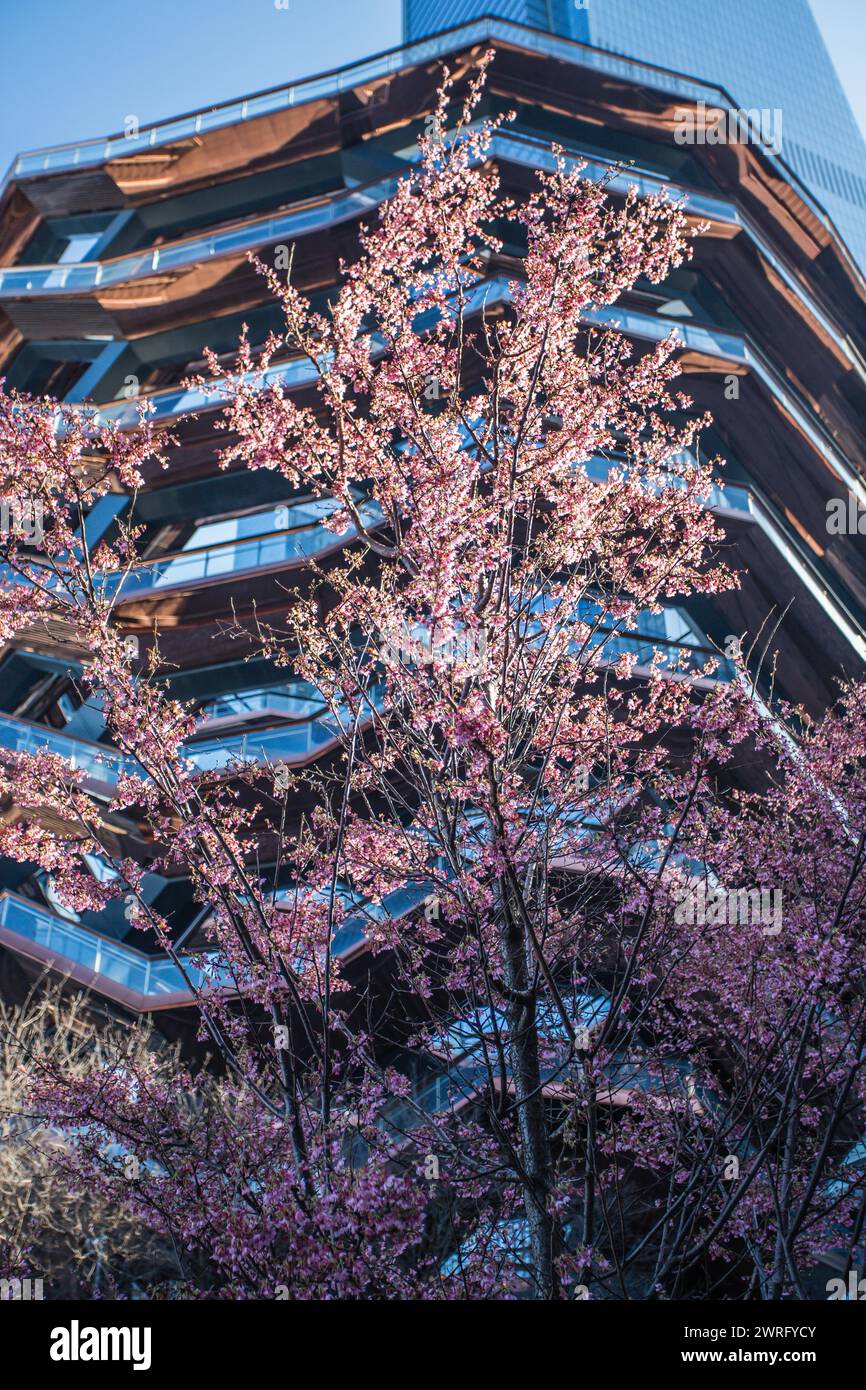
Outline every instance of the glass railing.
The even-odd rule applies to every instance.
[[[316,717],[299,722],[222,738],[197,739],[185,747],[190,763],[201,771],[225,769],[235,758],[267,764],[308,761],[338,740],[345,726],[326,710]],[[93,782],[113,786],[122,772],[141,774],[137,761],[110,749],[7,714],[0,716],[0,747],[27,754],[44,749],[58,754]],[[743,486],[727,483],[723,488],[714,484],[707,504],[718,510],[736,512],[758,522],[862,659],[866,660],[866,642],[855,619],[842,611],[809,560],[800,556],[795,545],[782,531],[770,511]],[[735,677],[734,667],[697,636],[674,641],[671,634],[639,631],[594,634],[590,645],[604,662],[612,662],[624,655],[635,655],[640,666],[650,665],[655,651],[659,651],[663,669],[678,664],[684,671],[698,671],[711,656],[719,663],[713,678],[728,682]],[[227,550],[236,550],[232,569],[271,562],[270,538],[181,554],[156,566],[157,583],[184,582],[170,577],[166,566],[191,561],[196,567],[183,571],[184,581],[230,572],[221,556]],[[602,481],[612,467],[621,466],[623,460],[594,457],[585,464],[588,474]],[[153,586],[151,567],[143,566],[144,581],[137,581],[138,570],[130,572],[134,593]],[[229,716],[237,713],[235,697],[227,697],[224,708]],[[263,707],[274,699],[272,692],[260,692]],[[319,527],[328,544],[341,539]]]
[[[310,557],[351,538],[352,530],[339,537],[316,526],[246,542],[233,542],[195,552],[185,552],[138,566],[124,577],[120,586],[124,598],[148,590]],[[738,360],[750,366],[800,425],[818,450],[854,494],[866,501],[865,485],[815,427],[760,354],[740,336],[616,306],[588,309],[584,318],[606,328],[616,323],[632,335],[657,341],[675,327],[686,347],[728,360]],[[708,505],[720,511],[737,511],[758,523],[861,659],[866,660],[866,645],[858,618],[836,592],[834,583],[822,575],[798,541],[781,522],[768,502],[742,486],[727,483],[723,489],[714,485]],[[157,419],[218,404],[216,385],[202,389],[173,390],[148,397]],[[276,382],[289,391],[315,381],[316,367],[302,358],[272,365],[261,377],[263,387]],[[503,277],[479,282],[468,295],[468,312],[509,302],[509,284]],[[138,423],[137,403],[123,400],[102,408],[99,414],[122,426]],[[381,515],[371,502],[366,520],[373,525]],[[600,461],[589,461],[588,472]]]
[[[33,724],[10,715],[0,715],[0,747],[15,753],[28,754],[45,751],[62,756],[73,770],[80,770],[92,781],[113,785],[123,771],[134,773],[140,769],[134,759],[129,759],[115,751],[60,732],[47,726]]]
[[[680,185],[674,175],[664,176],[645,169],[627,168],[609,179],[609,188],[624,194],[633,184],[642,198],[666,188],[683,197],[683,208],[691,214],[719,223],[741,227],[760,253],[804,306],[823,332],[827,334],[861,379],[866,381],[862,359],[852,347],[847,335],[829,320],[800,278],[771,247],[753,221],[739,210],[732,201],[711,196]],[[585,176],[595,179],[608,178],[614,161],[609,164],[596,158],[587,160]],[[550,169],[554,163],[551,150],[539,141],[532,153],[532,163],[539,168]],[[500,157],[526,163],[526,154],[521,160],[517,150],[509,147],[511,135],[500,135],[495,138]],[[581,159],[579,151],[569,150],[570,158]]]
[[[201,772],[220,771],[239,761],[256,763],[266,766],[306,762],[337,743],[352,728],[353,718],[346,710],[334,712],[326,711],[311,719],[211,738],[196,738],[183,746],[184,755],[191,767]],[[62,732],[0,713],[0,747],[15,753],[52,752],[63,758],[73,770],[80,769],[88,780],[113,788],[121,774],[144,776],[144,771],[135,758]],[[610,636],[603,632],[596,634],[596,641],[604,646],[603,658],[612,661],[622,651],[637,649],[648,653],[656,645],[680,652],[682,646],[658,637],[627,634]],[[367,722],[381,705],[382,687],[373,686],[361,712],[361,723]],[[683,650],[700,666],[712,652],[707,649],[692,646]]]
[[[742,485],[726,482],[722,484],[712,483],[706,494],[706,505],[709,509],[719,511],[734,511],[747,516],[754,516],[754,504],[748,487]],[[595,481],[606,481],[611,471],[615,469],[627,469],[627,460],[617,454],[607,457],[596,455],[581,463],[587,475]],[[669,472],[663,486],[683,490],[687,484],[677,473]],[[695,465],[694,457],[687,449],[676,457]],[[659,494],[662,485],[652,485],[650,491]]]
[[[830,468],[866,506],[866,484],[850,467],[846,459],[835,447],[824,429],[812,420],[808,411],[784,382],[762,352],[745,336],[726,333],[707,325],[691,324],[678,319],[668,319],[617,305],[591,307],[580,315],[584,321],[604,327],[615,327],[636,337],[658,342],[675,328],[685,348],[724,360],[740,362],[751,370],[802,431]]]
[[[205,259],[248,251],[280,239],[292,239],[366,214],[394,193],[400,174],[395,174],[364,186],[340,191],[268,217],[233,224],[216,231],[103,261],[0,268],[0,295],[81,292],[195,264]],[[831,324],[801,281],[772,250],[752,221],[743,219],[732,202],[679,186],[675,178],[642,168],[630,168],[609,177],[618,162],[613,156],[609,161],[595,156],[586,160],[586,177],[597,179],[608,177],[611,188],[623,194],[633,185],[644,198],[666,186],[681,192],[688,212],[717,222],[742,226],[764,256],[861,375],[864,367],[843,333]],[[534,168],[552,169],[555,160],[550,148],[534,136],[522,134],[517,126],[493,135],[491,155]],[[572,147],[568,152],[570,159],[584,159],[580,151]],[[414,151],[406,150],[407,160]]]
[[[191,767],[202,772],[224,769],[237,760],[268,764],[303,762],[335,743],[351,724],[351,717],[327,712],[312,720],[218,738],[197,740],[184,745],[184,754]],[[53,752],[64,758],[73,769],[80,769],[89,780],[109,786],[115,785],[121,773],[143,776],[143,770],[135,759],[44,726],[30,723],[9,715],[0,715],[0,747],[18,753]],[[368,704],[361,718],[368,718],[372,711]]]
[[[840,592],[838,580],[829,574],[817,563],[808,548],[755,484],[744,485],[726,482],[722,485],[712,484],[707,496],[707,506],[716,512],[734,514],[757,525],[779,555],[793,571],[836,628],[862,660],[866,662],[866,638],[864,634],[864,615],[852,607],[850,599]],[[624,460],[618,457],[606,458],[596,456],[583,465],[590,477],[604,482],[612,468],[624,466]],[[682,487],[684,482],[672,473],[666,483],[671,487]]]
[[[190,764],[201,771],[220,771],[237,759],[267,764],[308,761],[336,742],[345,730],[345,722],[324,709],[315,718],[305,718],[312,700],[287,694],[285,711],[275,708],[273,691],[253,692],[263,713],[278,713],[298,721],[224,737],[198,738],[185,746]],[[137,761],[112,749],[9,715],[0,715],[0,747],[17,753],[54,752],[66,760],[72,770],[80,769],[88,780],[113,787],[122,773],[142,775]],[[613,662],[623,655],[635,655],[640,666],[650,665],[657,651],[663,670],[676,665],[684,671],[698,671],[711,657],[718,663],[713,679],[730,682],[735,676],[734,666],[708,645],[705,639],[694,634],[677,639],[665,632],[638,630],[629,632],[595,632],[589,645],[603,662]],[[714,487],[710,505],[755,519],[817,599],[828,616],[865,661],[866,642],[855,620],[846,616],[813,569],[744,487],[730,485]],[[237,716],[244,695],[223,698],[207,709],[211,718]],[[598,458],[588,461],[587,471],[601,479],[617,461]]]
[[[190,238],[105,261],[80,262],[67,265],[23,265],[0,270],[0,295],[79,293],[193,265],[207,259],[246,252],[282,239],[289,240],[370,213],[395,191],[399,175],[395,175],[364,187],[338,191],[332,197],[296,207],[283,213],[234,225],[207,235]]]
[[[336,955],[345,955],[362,944],[366,939],[366,925],[371,921],[398,920],[407,915],[425,901],[430,892],[430,885],[414,883],[399,888],[383,896],[380,901],[366,904],[358,913],[347,918],[334,934],[332,949]]]
[[[144,592],[170,587],[174,588],[232,576],[237,573],[296,563],[344,545],[357,534],[354,524],[337,533],[322,523],[339,507],[332,497],[305,501],[285,508],[287,525],[259,536],[221,541],[211,545],[175,551],[151,560],[144,560],[127,571],[103,575],[98,583],[103,597],[125,601]],[[381,520],[382,512],[375,502],[366,500],[358,503],[358,511],[365,525],[376,526]]]
[[[356,534],[354,525],[337,534],[318,523],[313,523],[296,530],[275,532],[258,538],[227,542],[197,550],[183,551],[149,562],[145,561],[121,575],[107,576],[102,586],[103,594],[124,601],[149,591],[229,577],[233,574],[301,561],[344,544]]]
[[[348,726],[347,720],[324,710],[314,718],[227,736],[196,739],[184,747],[190,765],[203,772],[225,769],[236,759],[267,764],[307,762],[338,741]],[[695,629],[678,636],[664,631],[638,630],[611,633],[603,629],[594,633],[588,647],[605,663],[613,663],[621,656],[634,655],[642,667],[660,659],[661,668],[697,672],[712,658],[717,664],[713,679],[728,682],[737,674],[731,662],[715,651]],[[96,783],[113,786],[122,772],[142,775],[135,758],[126,757],[114,750],[8,715],[0,715],[0,747],[23,754],[44,750],[58,754]],[[865,660],[866,644],[859,629],[850,623],[796,555],[769,517],[763,519],[763,529],[812,587],[830,618]],[[756,505],[745,488],[730,485],[718,490],[719,511],[725,508],[754,518]],[[229,697],[211,710],[225,708],[229,716],[236,714],[235,701]],[[592,471],[601,473],[613,465],[610,460],[596,459]],[[263,707],[272,708],[273,694],[261,692]]]
[[[328,713],[307,722],[254,731],[217,740],[199,741],[185,746],[185,756],[198,771],[212,771],[224,769],[236,760],[246,760],[263,764],[306,761],[339,739],[346,726],[334,715]]]
[[[580,316],[584,323],[617,330],[656,343],[675,329],[684,347],[724,361],[739,362],[753,371],[837,476],[866,507],[866,485],[822,429],[812,419],[761,352],[742,335],[729,333],[708,326],[667,318],[618,305],[586,307]],[[219,407],[224,393],[218,382],[206,382],[203,388],[174,389],[145,396],[155,422],[196,411]],[[266,372],[246,374],[240,379],[247,385],[259,383],[263,387],[278,383],[286,390],[296,390],[315,383],[320,373],[309,359],[295,358],[271,365]],[[504,277],[493,277],[476,284],[467,295],[465,313],[470,314],[510,303],[510,282]],[[139,401],[126,399],[99,408],[98,414],[105,422],[132,429],[139,424]]]
[[[492,1031],[488,1036],[482,1020],[465,1031],[468,1045],[462,1056],[440,1070],[430,1072],[416,1084],[409,1096],[388,1103],[381,1114],[380,1124],[388,1131],[404,1135],[424,1125],[427,1119],[443,1114],[470,1099],[490,1082],[491,1069],[488,1063],[495,1058],[491,1045]],[[540,1070],[542,1082],[546,1083],[558,1078],[566,1071],[569,1052],[567,1037],[562,1020],[549,1009],[547,1018],[540,1018],[541,1032],[546,1041],[547,1060],[542,1063]],[[609,1011],[609,1001],[601,996],[580,996],[572,1015],[572,1025],[575,1029],[589,1028],[603,1021]],[[455,1051],[460,1048],[459,1025],[452,1024],[442,1035],[456,1043]],[[505,1020],[499,1017],[497,1024],[501,1034],[508,1034]],[[493,1060],[493,1078],[498,1081],[497,1062]],[[573,1067],[576,1061],[572,1058],[567,1065]],[[490,1054],[485,1058],[485,1045]]]
[[[81,292],[195,264],[201,260],[248,251],[280,239],[292,239],[361,216],[393,194],[401,174],[395,174],[359,188],[339,190],[333,194],[268,217],[237,223],[217,231],[104,261],[0,268],[0,295]],[[796,294],[861,375],[864,368],[844,335],[832,325],[801,282],[771,249],[757,228],[742,219],[733,202],[681,187],[674,178],[645,169],[631,168],[609,177],[619,161],[595,156],[586,160],[586,176],[595,179],[609,178],[609,187],[623,194],[633,185],[643,198],[667,186],[684,194],[684,205],[691,214],[727,224],[743,226],[762,254]],[[555,161],[549,146],[515,126],[492,136],[491,155],[533,168],[553,169]],[[570,159],[584,159],[579,149],[568,149]]]
[[[8,892],[0,897],[0,926],[73,965],[82,967],[155,1003],[162,996],[178,994],[190,995],[189,987],[181,970],[167,957],[149,957],[122,943],[105,938],[79,924],[64,920],[36,904]],[[184,968],[196,989],[225,983],[217,970],[205,970],[185,960]]]
[[[203,388],[181,386],[147,394],[137,399],[123,399],[98,407],[96,423],[101,421],[123,428],[136,429],[140,421],[140,404],[146,401],[152,421],[159,422],[204,410],[214,409],[225,403],[225,398],[218,381],[208,381]],[[265,372],[248,374],[241,378],[247,386],[258,383],[264,388],[277,382],[286,390],[300,389],[315,382],[318,376],[316,368],[307,358],[295,358],[273,364]]]
[[[206,703],[200,712],[203,727],[212,721],[264,717],[271,715],[293,720],[310,718],[322,711],[323,702],[312,684],[304,681],[294,681],[279,685],[247,690],[222,695]]]
[[[629,164],[624,168],[618,167],[627,162],[612,155],[608,158],[595,153],[586,155],[576,146],[565,146],[568,161],[585,162],[584,177],[593,180],[605,180],[608,188],[625,196],[633,186],[642,198],[658,194],[664,189],[669,189],[683,198],[683,207],[691,214],[726,224],[739,225],[739,216],[736,208],[730,200],[714,197],[679,183],[675,173],[665,174]],[[507,132],[494,134],[490,151],[499,158],[551,173],[556,167],[556,158],[549,145],[537,136],[521,135],[519,124],[509,126]]]
[[[845,640],[857,653],[861,661],[866,662],[866,641],[862,611],[859,615],[852,607],[850,601],[840,593],[839,580],[834,576],[829,576],[816,562],[808,548],[794,531],[782,519],[770,502],[756,489],[750,500],[750,514],[774,548],[796,575],[813,598]]]
[[[5,182],[17,177],[32,177],[139,155],[158,146],[191,139],[207,131],[243,123],[314,100],[335,96],[362,83],[380,80],[404,68],[434,62],[447,54],[477,44],[497,40],[570,65],[614,75],[627,82],[676,95],[685,100],[732,107],[737,105],[725,89],[672,70],[623,56],[505,20],[482,19],[320,75],[139,129],[135,134],[76,142],[20,154],[12,163]],[[807,206],[844,246],[830,217],[794,169],[764,146],[763,153],[768,162],[779,167]]]
[[[634,83],[676,93],[694,100],[727,98],[721,89],[674,72],[619,56],[508,21],[483,19],[384,53],[340,69],[174,119],[143,127],[134,135],[88,140],[20,154],[14,161],[7,177],[26,177],[81,167],[141,154],[158,146],[192,138],[206,131],[244,123],[309,101],[337,95],[358,85],[383,78],[401,69],[435,60],[449,52],[497,38],[543,56],[621,76]]]
[[[627,618],[619,619],[595,593],[589,592],[563,614],[560,621],[551,624],[548,620],[559,611],[559,596],[544,589],[529,602],[526,621],[521,623],[521,634],[534,644],[543,642],[576,624],[583,624],[589,631],[579,635],[569,645],[571,650],[607,664],[615,662],[623,655],[635,655],[639,665],[660,664],[661,668],[700,671],[710,659],[717,661],[714,680],[731,680],[736,673],[734,665],[721,658],[683,608],[669,603],[662,605],[658,613],[648,609],[637,610]]]
[[[211,740],[197,740],[184,746],[185,755],[195,768],[201,771],[222,769],[235,760],[249,760],[263,765],[305,761],[338,740],[353,726],[353,715],[341,709],[333,713],[329,711],[305,722],[274,727]],[[363,704],[360,718],[362,723],[366,722],[380,705],[381,687],[373,686]]]
[[[354,523],[341,531],[332,531],[319,520],[281,528],[260,536],[218,542],[212,545],[171,552],[151,560],[144,559],[124,572],[102,572],[95,577],[95,585],[102,599],[124,602],[148,592],[169,588],[181,588],[211,580],[228,579],[236,574],[301,563],[345,545],[358,534]],[[381,510],[376,502],[368,500],[358,504],[358,511],[365,525],[375,528],[382,520]],[[287,511],[309,514],[319,511],[323,520],[336,509],[331,499],[322,499]],[[0,565],[0,582],[26,583],[6,565]],[[50,571],[44,583],[53,588],[60,582]]]
[[[612,306],[588,306],[580,316],[585,323],[615,330],[657,343],[675,329],[685,348],[725,361],[741,363],[752,370],[803,431],[834,472],[866,506],[866,486],[807,413],[765,358],[744,336],[616,305]],[[223,389],[217,381],[205,383],[204,387],[174,388],[145,396],[155,422],[170,419],[191,412],[216,408],[224,401]],[[319,377],[317,366],[304,357],[270,365],[266,372],[245,374],[240,380],[249,387],[258,383],[264,388],[277,382],[284,390],[296,390],[313,384]],[[476,284],[467,295],[466,312],[470,314],[510,303],[510,282],[504,277],[493,277]],[[123,400],[100,407],[97,415],[105,422],[132,429],[139,424],[139,401]]]
[[[406,1098],[389,1103],[381,1115],[380,1124],[387,1131],[404,1137],[431,1120],[471,1100],[490,1083],[491,1072],[483,1058],[475,1054],[461,1060],[447,1070],[422,1083]],[[616,1057],[604,1068],[613,1101],[616,1092],[643,1091],[665,1091],[685,1087],[694,1069],[686,1059],[672,1059],[656,1066],[641,1060]],[[574,1075],[580,1066],[579,1057],[566,1062],[562,1060],[550,1062],[540,1067],[541,1084],[550,1085]],[[494,1083],[499,1080],[495,1062],[493,1068]]]
[[[277,214],[230,225],[207,234],[190,237],[112,259],[67,264],[23,265],[0,269],[0,295],[78,293],[188,266],[219,256],[238,254],[281,240],[290,240],[369,213],[395,193],[401,172],[360,187],[341,190]],[[528,167],[552,170],[556,161],[549,147],[510,126],[508,135],[494,134],[490,147],[490,156]],[[608,178],[610,189],[624,194],[633,185],[643,197],[666,187],[678,188],[675,182],[647,171],[629,169],[610,178],[616,160],[587,159],[585,177],[596,179]],[[695,215],[735,225],[739,219],[732,203],[691,190],[684,190],[686,208]],[[568,149],[569,158],[582,161],[584,157],[577,148]]]
[[[638,633],[626,633],[609,635],[603,630],[593,635],[588,646],[597,653],[597,658],[605,663],[615,663],[621,656],[635,656],[638,665],[647,668],[658,662],[663,670],[677,669],[682,671],[699,672],[712,658],[717,664],[712,676],[712,680],[728,682],[734,679],[735,669],[732,664],[710,647],[676,643],[660,637]]]
[[[192,551],[182,551],[135,567],[123,576],[106,576],[102,583],[104,593],[125,600],[154,589],[189,584],[307,558],[350,540],[355,533],[353,527],[338,536],[317,524],[249,540],[226,542]],[[744,485],[727,482],[710,486],[705,503],[719,513],[734,513],[758,525],[771,544],[794,572],[861,660],[866,661],[866,640],[863,633],[863,618],[839,590],[838,582],[817,565],[809,551],[754,484]],[[623,466],[623,459],[594,456],[582,464],[589,476],[602,482],[613,467]],[[362,503],[361,512],[367,524],[375,525],[382,515],[374,502]],[[667,482],[671,487],[685,486],[672,472]],[[210,717],[224,717],[214,712]]]
[[[745,341],[741,336],[723,332],[712,327],[690,323],[680,319],[674,320],[628,308],[618,305],[591,306],[582,311],[581,317],[586,323],[604,327],[614,327],[640,338],[661,341],[675,328],[685,347],[716,357],[743,362],[748,361]]]
[[[58,959],[58,963],[85,968],[99,977],[94,987],[100,988],[100,981],[109,981],[140,996],[143,1003],[158,1003],[164,996],[179,995],[192,999],[190,983],[194,989],[215,988],[232,989],[232,980],[228,971],[216,964],[216,953],[197,953],[195,959],[205,963],[196,965],[190,956],[183,954],[183,971],[167,955],[148,957],[125,943],[106,938],[85,926],[58,916],[39,904],[11,893],[2,893],[0,897],[0,927]],[[332,949],[336,957],[345,955],[364,943],[365,922],[371,918],[399,919],[423,902],[429,889],[421,885],[399,888],[345,921],[334,934]],[[213,954],[213,963],[208,965],[208,954]]]

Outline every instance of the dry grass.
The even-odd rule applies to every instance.
[[[117,1046],[118,1038],[95,1029],[83,997],[65,1001],[56,989],[35,991],[22,1007],[0,1002],[0,1277],[42,1279],[45,1298],[80,1298],[134,1294],[149,1282],[178,1276],[170,1247],[101,1193],[71,1192],[59,1160],[66,1142],[63,1135],[34,1113],[27,1097],[37,1055],[63,1075],[81,1075],[99,1066],[107,1051]],[[143,1028],[122,1030],[123,1047],[148,1051],[160,1040]]]

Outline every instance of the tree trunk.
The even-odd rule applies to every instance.
[[[518,996],[508,1000],[506,1010],[509,1028],[509,1052],[518,1122],[519,1144],[530,1248],[530,1261],[535,1281],[535,1297],[543,1299],[559,1298],[560,1286],[555,1263],[563,1248],[562,1230],[549,1209],[551,1157],[540,1070],[535,996],[530,993],[532,980],[528,946],[517,913],[511,910],[509,886],[500,884],[500,942],[502,950],[504,982],[509,993]]]

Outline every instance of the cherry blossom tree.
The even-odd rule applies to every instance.
[[[865,1207],[858,1150],[863,1100],[864,691],[851,685],[820,726],[762,695],[745,662],[634,637],[645,617],[737,583],[717,558],[721,536],[707,503],[720,466],[700,455],[701,418],[675,386],[676,334],[641,353],[599,317],[642,277],[659,282],[690,254],[685,212],[665,197],[612,199],[562,152],[522,206],[504,197],[487,153],[497,123],[475,119],[487,61],[460,98],[447,75],[416,166],[368,229],[323,314],[280,274],[259,265],[284,312],[285,330],[255,349],[245,336],[231,372],[211,358],[224,468],[276,470],[290,489],[325,500],[335,544],[276,624],[240,615],[237,635],[320,692],[334,747],[312,768],[276,767],[250,759],[204,773],[188,757],[196,711],[169,697],[158,644],[143,665],[124,639],[124,587],[137,561],[134,496],[172,448],[146,415],[131,433],[98,424],[91,411],[0,395],[1,496],[41,500],[48,522],[39,550],[7,535],[0,612],[3,639],[46,630],[84,656],[86,691],[99,696],[113,743],[127,758],[110,807],[148,826],[155,868],[187,876],[207,915],[207,951],[184,958],[142,892],[143,863],[119,859],[114,880],[98,884],[81,856],[104,851],[104,827],[82,772],[51,751],[3,755],[4,790],[18,811],[0,827],[0,851],[50,872],[58,898],[79,911],[123,895],[184,972],[198,1010],[204,1067],[122,1055],[82,1077],[35,1058],[31,1102],[76,1137],[63,1156],[69,1185],[97,1184],[175,1242],[182,1295],[326,1297],[805,1297],[811,1268],[833,1247],[857,1261]],[[87,546],[84,517],[111,486],[133,494],[131,516],[111,545]],[[316,371],[315,389],[301,398],[271,370],[288,353]],[[366,966],[348,969],[336,945],[344,928],[363,924]]]

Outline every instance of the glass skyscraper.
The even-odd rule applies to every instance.
[[[830,215],[861,267],[866,267],[866,146],[806,0],[725,0],[596,0],[438,0],[403,0],[405,37],[411,40],[489,13],[687,74],[723,88],[739,107],[782,111],[781,155]]]

